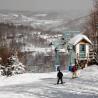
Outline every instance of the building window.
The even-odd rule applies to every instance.
[[[80,44],[80,51],[85,51],[85,45],[84,44]]]
[[[85,58],[86,56],[86,45],[84,44],[80,44],[80,48],[79,57],[81,58]]]

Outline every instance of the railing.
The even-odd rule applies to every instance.
[[[98,54],[96,54],[95,57],[96,62],[98,63]]]

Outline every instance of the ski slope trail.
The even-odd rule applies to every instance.
[[[89,67],[88,67],[80,71],[79,77],[74,79],[71,79],[71,73],[67,71],[63,71],[64,76],[63,81],[66,83],[62,84],[54,85],[57,81],[56,74],[57,76],[57,72],[45,73],[27,73],[19,75],[11,76],[12,77],[7,77],[1,76],[0,79],[0,98],[98,98],[98,66],[94,65]]]

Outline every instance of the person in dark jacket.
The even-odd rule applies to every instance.
[[[58,78],[57,83],[58,85],[60,80],[62,85],[63,83],[63,78],[62,80],[63,76],[63,73],[59,70],[57,74],[57,78]]]

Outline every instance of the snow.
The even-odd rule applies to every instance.
[[[25,21],[33,21],[33,18],[28,17],[23,15],[21,15],[22,20]]]
[[[63,79],[65,83],[64,84],[54,85],[55,84],[57,80],[56,78],[57,72],[43,73],[27,73],[16,75],[9,77],[1,76],[0,79],[0,98],[98,98],[98,66],[94,65],[89,67],[88,67],[82,70],[80,70],[80,74],[78,78],[74,79],[71,79],[71,73],[66,70],[67,71],[63,71],[64,76]]]
[[[44,17],[48,15],[49,14],[36,14],[35,16],[40,17],[38,16],[43,17]]]
[[[29,47],[31,46],[26,46],[21,48],[21,52],[30,52],[34,53],[32,52],[39,53],[43,53],[50,52],[51,51],[51,47],[47,48],[33,47],[35,46]]]
[[[59,49],[59,52],[65,53],[66,52],[65,49]]]
[[[77,35],[71,39],[70,39],[69,43],[75,45],[79,42],[84,39],[90,43],[91,45],[92,43],[88,38],[88,37],[82,34],[79,34]]]

